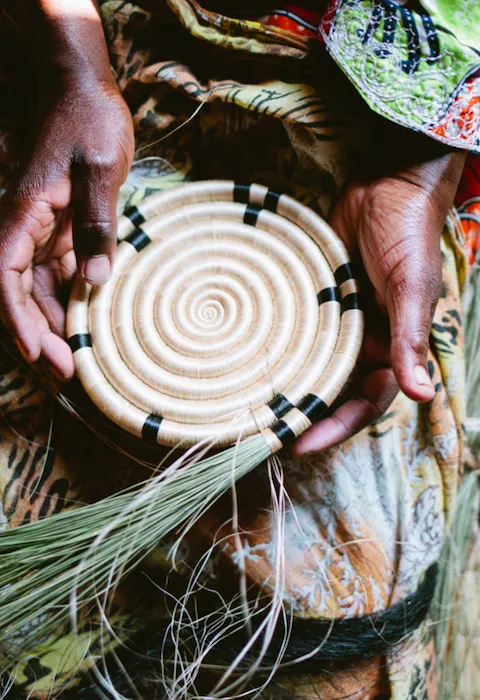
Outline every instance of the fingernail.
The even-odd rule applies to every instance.
[[[97,255],[87,260],[84,267],[82,277],[88,282],[92,284],[103,284],[109,280],[111,272],[111,265],[109,257],[106,255]]]
[[[434,388],[431,380],[426,370],[423,366],[419,365],[414,368],[414,375],[417,382],[420,385],[428,387],[432,389]]]

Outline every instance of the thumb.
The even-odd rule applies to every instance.
[[[430,334],[433,315],[439,295],[441,282],[441,265],[440,250],[438,246],[438,254],[432,256],[428,259],[420,260],[411,255],[404,258],[395,268],[388,281],[386,299],[390,322],[392,367],[401,390],[411,399],[417,401],[431,401],[436,393],[428,371],[427,364]]]
[[[92,284],[102,284],[108,281],[111,273],[114,252],[116,247],[117,231],[117,218],[116,209],[120,183],[114,168],[100,166],[84,168],[77,172],[73,180],[73,239],[79,272],[86,281]]]

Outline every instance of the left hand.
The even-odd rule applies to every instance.
[[[420,163],[374,179],[367,183],[357,182],[349,186],[334,210],[330,223],[335,231],[343,240],[353,260],[358,260],[366,273],[370,290],[362,289],[366,325],[364,342],[354,382],[343,402],[331,415],[312,427],[297,440],[293,447],[293,455],[299,456],[320,451],[343,442],[380,417],[387,409],[400,389],[413,401],[425,402],[433,399],[435,391],[428,373],[427,360],[432,319],[441,288],[441,264],[440,239],[446,216],[453,200],[464,163],[464,153],[457,151],[448,151],[434,143],[434,156]]]

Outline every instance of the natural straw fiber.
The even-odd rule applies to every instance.
[[[358,291],[344,247],[328,226],[310,210],[284,195],[278,196],[264,187],[223,182],[205,182],[187,185],[149,198],[122,218],[113,278],[106,286],[94,289],[77,280],[68,314],[68,333],[79,376],[93,400],[117,424],[150,442],[193,447],[147,481],[98,502],[0,532],[0,628],[5,638],[16,642],[4,645],[0,674],[11,670],[50,636],[59,634],[69,619],[76,631],[80,611],[102,605],[108,611],[109,597],[123,577],[149,554],[168,533],[176,533],[172,557],[185,534],[231,486],[324,415],[346,382],[356,360],[362,338],[363,318],[358,302]],[[212,445],[233,446],[211,453]]]
[[[79,377],[91,398],[112,421],[147,441],[170,446],[191,446],[204,439],[214,440],[219,447],[233,444],[238,439],[262,433],[273,453],[287,441],[299,435],[326,412],[344,386],[357,358],[363,334],[363,321],[358,292],[346,250],[331,228],[314,212],[285,195],[278,195],[264,186],[208,181],[186,185],[152,196],[120,218],[119,242],[112,279],[105,285],[95,289],[78,279],[75,284],[68,312],[67,332]]]

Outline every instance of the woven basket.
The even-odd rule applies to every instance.
[[[359,307],[358,287],[344,246],[328,225],[314,212],[285,195],[276,194],[264,186],[218,181],[207,181],[186,185],[155,195],[125,213],[119,224],[119,242],[112,279],[97,289],[77,279],[68,311],[67,331],[79,378],[93,401],[116,424],[147,441],[170,446],[189,446],[206,439],[220,446],[232,445],[239,439],[261,433],[274,452],[323,416],[340,392],[356,362],[363,334],[363,315]]]
[[[324,415],[344,385],[354,367],[362,339],[363,316],[358,303],[358,290],[343,244],[317,215],[285,195],[278,195],[261,186],[218,181],[186,185],[149,198],[121,218],[113,276],[106,285],[94,289],[77,279],[68,313],[68,335],[79,376],[91,398],[109,418],[128,431],[154,444],[190,447],[143,482],[100,501],[0,533],[0,627],[6,638],[22,641],[6,647],[1,671],[13,669],[46,639],[59,633],[80,608],[94,608],[111,593],[133,564],[141,562],[169,532],[176,536],[172,557],[185,534],[215,502],[245,476]],[[225,448],[211,452],[212,445]]]

